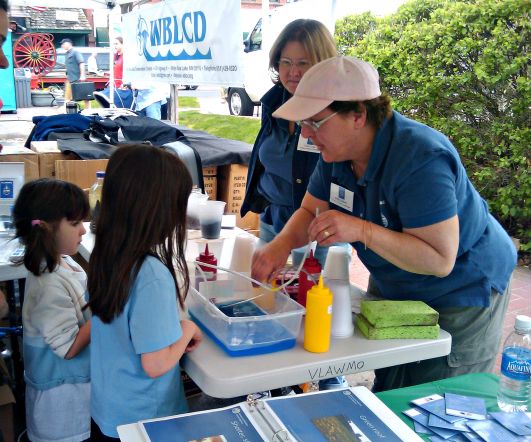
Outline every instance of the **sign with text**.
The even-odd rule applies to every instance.
[[[136,81],[151,81],[178,84],[200,85],[202,84],[243,85],[243,79],[240,67],[240,59],[243,49],[240,19],[240,0],[227,0],[220,2],[216,0],[185,0],[181,1],[168,1],[134,11],[123,16],[124,64],[124,78],[127,82]]]

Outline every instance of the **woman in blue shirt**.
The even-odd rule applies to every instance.
[[[307,187],[309,179],[319,158],[319,153],[309,141],[300,135],[300,128],[295,122],[272,118],[272,113],[292,96],[305,72],[313,65],[324,59],[337,55],[334,40],[324,25],[318,21],[307,19],[298,19],[287,25],[273,44],[269,56],[269,64],[274,85],[262,98],[262,124],[252,151],[247,180],[246,193],[241,210],[242,217],[249,211],[260,213],[260,238],[266,242],[271,241],[282,229],[292,214],[299,208]],[[316,251],[316,258],[324,265],[327,249],[319,247]]]
[[[439,325],[452,334],[452,350],[448,356],[376,371],[375,391],[396,388],[472,372],[490,371],[495,360],[501,337],[503,318],[507,307],[510,278],[516,262],[516,252],[508,235],[488,211],[487,205],[469,181],[456,149],[445,136],[435,130],[392,111],[389,97],[380,93],[378,72],[369,64],[351,57],[336,57],[320,63],[308,71],[293,97],[272,116],[301,121],[303,136],[310,137],[322,154],[301,206],[275,240],[253,256],[253,277],[263,280],[280,267],[291,249],[313,239],[324,245],[337,241],[350,242],[356,249],[361,260],[371,273],[370,291],[387,299],[422,300],[439,311]],[[315,217],[317,207],[322,215]]]

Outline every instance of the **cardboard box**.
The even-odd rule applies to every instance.
[[[205,189],[205,192],[209,195],[209,199],[213,200],[217,200],[217,166],[212,166],[208,167],[203,167],[203,177]]]
[[[0,440],[7,442],[13,442],[15,437],[14,428],[13,403],[15,403],[15,399],[11,390],[7,384],[3,383],[0,387]],[[5,380],[9,378],[8,371],[3,359],[0,358],[0,375]]]
[[[63,154],[59,149],[57,145],[57,141],[33,141],[30,146],[31,150],[38,154],[39,166],[39,177],[55,177],[56,174],[55,169],[55,161],[60,160],[74,160],[78,158],[72,154]]]
[[[225,213],[229,213],[236,214],[236,225],[242,229],[255,230],[259,228],[259,219],[257,214],[251,212],[247,213],[245,217],[240,217],[240,209],[244,199],[248,167],[245,165],[233,164],[233,165],[218,167],[218,199],[227,203]]]
[[[15,400],[9,386],[3,384],[0,388],[0,437],[3,437],[3,441],[8,442],[14,442],[14,426],[13,405]]]
[[[55,161],[56,178],[73,183],[85,190],[86,189],[90,188],[96,180],[96,171],[105,171],[109,160],[105,159],[101,159],[99,160],[61,160]]]
[[[24,162],[25,182],[27,182],[39,178],[39,174],[38,155],[29,149],[22,147],[4,146],[0,154],[0,162]]]
[[[209,166],[207,167],[203,167],[203,176],[217,176],[217,172],[218,168],[217,166]]]

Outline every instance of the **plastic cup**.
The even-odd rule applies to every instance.
[[[216,239],[220,237],[222,218],[226,203],[222,201],[214,201],[206,200],[199,205],[199,218],[202,237],[206,239]]]
[[[208,195],[197,192],[192,192],[188,198],[187,213],[187,229],[200,229],[199,208],[200,204],[208,199]]]
[[[349,281],[349,272],[348,268],[349,264],[349,257],[347,249],[345,247],[337,246],[333,246],[329,248],[323,272],[323,276],[328,279],[337,280]]]
[[[239,235],[234,238],[234,246],[230,265],[230,269],[239,272],[244,272],[251,273],[251,263],[253,254],[255,250],[255,246],[256,238],[249,234],[247,235]]]
[[[352,307],[350,289],[350,284],[348,281],[335,279],[333,280],[326,278],[325,283],[331,291],[333,295],[332,320],[331,331],[331,336],[335,338],[344,338],[352,336],[354,330],[352,314]]]

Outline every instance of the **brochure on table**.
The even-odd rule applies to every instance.
[[[525,412],[493,412],[487,413],[485,399],[480,397],[468,396],[446,392],[443,396],[435,394],[410,401],[415,407],[402,412],[412,419],[417,433],[429,436],[430,440],[462,441],[466,440],[486,442],[510,442],[531,441],[531,419]]]
[[[364,387],[354,387],[346,389],[320,392],[266,399],[233,405],[229,407],[140,422],[139,426],[144,440],[152,442],[198,442],[202,441],[219,442],[246,441],[250,442],[273,441],[321,441],[325,442],[335,440],[358,442],[379,441],[418,441],[422,440],[372,393]]]

